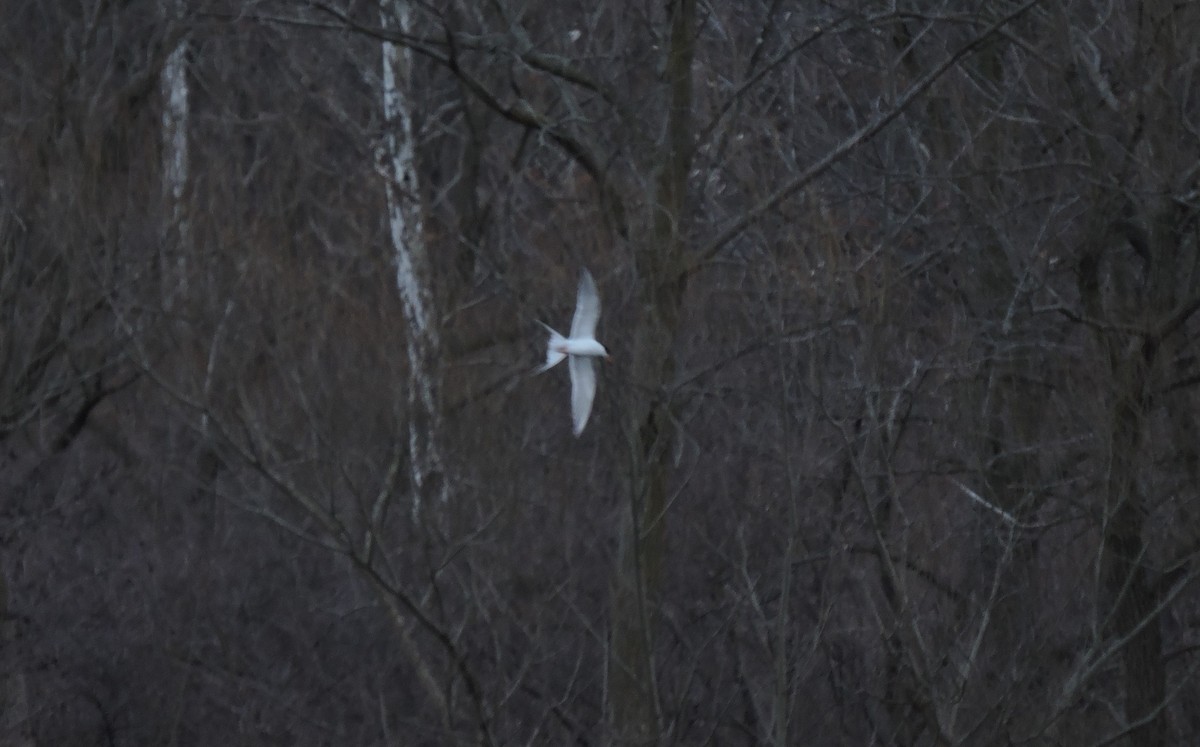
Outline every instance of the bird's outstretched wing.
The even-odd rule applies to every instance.
[[[589,271],[585,268],[582,273],[579,285],[576,308],[570,332],[570,338],[594,339],[595,330],[600,312],[600,301],[594,281]]]
[[[573,355],[568,358],[571,380],[572,398],[572,413],[575,436],[580,435],[588,420],[592,406],[596,387],[594,363],[592,358],[587,356]]]

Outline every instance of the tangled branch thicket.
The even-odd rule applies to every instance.
[[[74,4],[19,0],[0,27],[0,581],[0,740],[6,744],[286,743],[291,744],[1189,744],[1200,734],[1197,667],[1200,435],[1196,427],[1200,290],[1200,5],[1163,0],[886,3],[659,3],[149,2]],[[530,377],[545,347],[538,321],[569,316],[581,266],[595,275],[605,308],[600,334],[610,352],[586,432],[572,438],[565,377]],[[411,323],[413,297],[431,304],[421,342]]]

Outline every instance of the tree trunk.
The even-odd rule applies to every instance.
[[[1152,715],[1164,702],[1166,691],[1166,675],[1163,663],[1161,630],[1156,612],[1157,596],[1144,565],[1146,547],[1143,536],[1146,512],[1136,486],[1136,458],[1141,447],[1147,390],[1146,374],[1153,361],[1153,352],[1136,351],[1132,360],[1124,363],[1125,375],[1118,377],[1119,389],[1113,415],[1112,456],[1106,500],[1106,519],[1103,540],[1105,588],[1113,597],[1112,633],[1120,637],[1132,636],[1122,650],[1126,697],[1125,716],[1130,725],[1147,718],[1148,722],[1131,732],[1135,744],[1142,745],[1165,745],[1166,724],[1162,714]],[[1138,359],[1145,352],[1146,360]]]
[[[1108,633],[1116,640],[1128,638],[1120,650],[1124,680],[1126,724],[1145,723],[1130,732],[1134,744],[1145,745],[1165,745],[1166,723],[1163,712],[1154,713],[1165,702],[1166,682],[1160,625],[1156,612],[1157,596],[1152,578],[1146,573],[1144,532],[1147,512],[1136,482],[1150,399],[1150,381],[1160,343],[1151,332],[1131,335],[1115,331],[1102,331],[1097,333],[1111,363],[1113,405],[1110,412],[1108,476],[1104,486],[1102,554],[1102,582],[1112,604]],[[1114,318],[1114,310],[1105,307],[1100,277],[1102,256],[1097,250],[1080,262],[1080,288],[1085,310],[1096,319]],[[1145,291],[1154,299],[1146,319],[1154,319],[1154,308],[1170,309],[1172,294],[1163,283],[1156,283],[1153,278],[1161,273],[1150,273]],[[1128,307],[1135,307],[1130,298],[1119,298]],[[1174,250],[1157,255],[1162,263]]]
[[[190,108],[187,75],[187,58],[188,42],[186,36],[181,36],[166,59],[161,73],[162,121],[162,151],[163,195],[168,219],[161,256],[162,290],[164,306],[171,309],[176,299],[186,294],[188,273],[185,249],[189,242],[189,224],[184,201],[185,188],[190,177],[188,138]],[[168,20],[168,26],[178,22],[182,9],[180,0],[164,0],[164,15]]]
[[[0,742],[15,747],[24,747],[33,745],[28,694],[23,668],[23,662],[17,660],[16,653],[14,623],[8,619],[7,590],[6,579],[0,573],[0,651],[5,652],[4,662],[6,666],[0,686]]]
[[[440,453],[437,445],[438,401],[437,368],[439,341],[432,292],[432,276],[424,234],[423,208],[419,188],[413,122],[413,104],[409,96],[411,82],[412,50],[384,41],[382,45],[382,97],[386,126],[378,158],[385,177],[390,234],[396,265],[396,278],[406,323],[406,347],[409,366],[408,431],[413,515],[419,514],[422,502],[433,499],[443,503],[447,495]],[[395,26],[403,34],[411,29],[411,11],[407,0],[381,0],[380,10],[383,27]]]
[[[609,665],[612,723],[617,742],[625,744],[652,744],[658,742],[660,709],[653,657],[657,599],[662,585],[668,474],[667,462],[675,437],[667,389],[676,371],[673,349],[686,282],[682,269],[684,238],[680,227],[686,216],[688,171],[692,150],[692,66],[695,50],[695,0],[676,0],[670,7],[671,36],[666,69],[668,92],[667,129],[658,163],[658,175],[651,242],[638,247],[635,261],[640,285],[638,299],[643,319],[634,343],[633,374],[636,401],[628,430],[634,467],[630,483],[628,511],[620,524],[619,554],[613,590],[612,641]]]

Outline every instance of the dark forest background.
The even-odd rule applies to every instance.
[[[1148,0],[818,2],[293,0],[5,0],[0,16],[0,744],[1180,745],[1200,742],[1200,434],[1196,425],[1200,356],[1200,3]],[[572,438],[565,370],[530,376],[544,355],[542,322],[567,327],[581,267],[594,273],[605,306],[598,334],[609,350],[588,429]]]

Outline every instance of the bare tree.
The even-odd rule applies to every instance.
[[[431,267],[427,252],[413,119],[412,78],[413,52],[386,39],[382,45],[382,94],[385,131],[378,155],[385,178],[391,240],[395,254],[397,286],[401,295],[407,326],[405,337],[410,367],[410,394],[408,422],[413,511],[418,512],[423,499],[433,496],[444,503],[447,492],[438,446],[437,362],[439,358],[438,322],[433,299]],[[407,0],[383,0],[380,5],[382,25],[385,29],[393,26],[400,35],[410,35],[412,30],[412,12]]]
[[[188,272],[186,260],[186,248],[189,243],[189,227],[185,198],[185,191],[190,180],[188,147],[189,105],[187,70],[188,45],[186,37],[181,37],[167,56],[161,74],[162,118],[162,168],[166,209],[170,217],[168,225],[169,232],[163,244],[179,247],[174,256],[164,255],[161,271],[164,279],[164,302],[168,304],[178,295],[186,295]],[[182,4],[179,0],[169,0],[163,3],[163,13],[169,28],[183,25]]]
[[[1195,741],[1197,507],[1195,425],[1197,262],[1196,9],[1175,3],[1015,0],[969,8],[942,0],[852,4],[558,3],[255,2],[198,7],[143,0],[90,7],[21,2],[0,35],[0,48],[17,70],[0,89],[0,310],[0,418],[7,508],[0,515],[11,651],[30,707],[9,732],[42,743],[271,740],[300,743],[1169,744]],[[561,378],[528,376],[545,350],[537,322],[569,314],[581,265],[593,271],[604,302],[600,336],[610,350],[588,429],[572,437]]]

